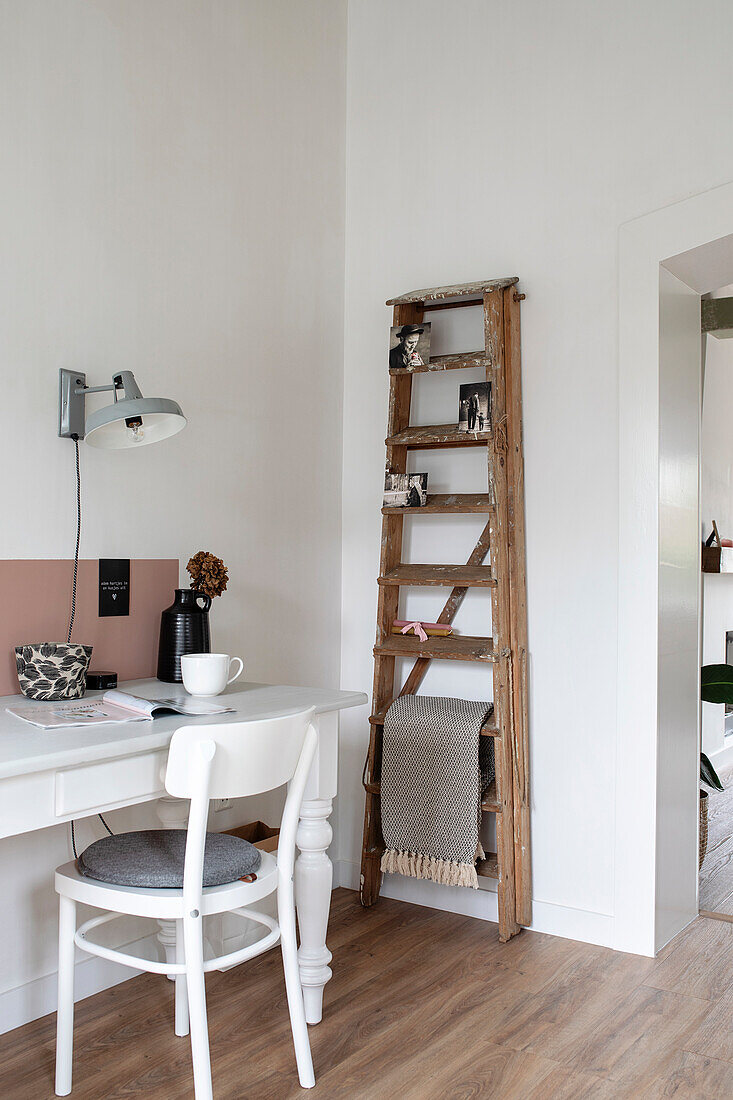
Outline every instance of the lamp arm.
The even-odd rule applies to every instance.
[[[74,390],[74,395],[84,395],[92,393],[111,391],[115,391],[115,386],[112,384],[104,386],[91,387],[83,386]]]

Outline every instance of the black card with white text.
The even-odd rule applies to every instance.
[[[128,616],[130,603],[130,559],[99,559],[99,608],[98,613],[100,617],[119,616]]]

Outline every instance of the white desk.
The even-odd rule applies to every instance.
[[[337,788],[338,737],[338,711],[368,702],[364,693],[237,682],[226,691],[226,703],[236,711],[216,717],[165,716],[149,722],[105,725],[43,731],[6,712],[7,705],[36,705],[20,695],[0,699],[0,839],[105,811],[157,799],[159,816],[165,827],[185,827],[188,803],[165,795],[163,780],[168,746],[174,730],[184,725],[204,725],[270,717],[315,706],[319,746],[306,789],[297,836],[299,853],[294,874],[300,936],[299,960],[308,1023],[318,1023],[322,1015],[323,988],[331,976],[326,936],[332,884],[332,865],[326,854],[332,835],[329,818]],[[128,682],[121,687],[146,698],[185,697],[182,686],[146,680]],[[174,947],[174,931],[162,925],[159,938],[169,956]]]

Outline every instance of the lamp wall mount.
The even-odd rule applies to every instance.
[[[85,435],[85,409],[86,373],[61,368],[59,372],[59,418],[58,435],[63,438],[72,438],[83,439]]]

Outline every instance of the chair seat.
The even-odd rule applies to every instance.
[[[149,888],[182,888],[187,831],[180,829],[166,830],[160,829],[129,832],[107,836],[90,845],[78,858],[78,870],[86,877],[114,885]],[[235,881],[258,870],[261,862],[261,852],[250,843],[238,837],[223,833],[206,833],[203,878],[203,887],[216,886]]]
[[[183,890],[169,887],[152,888],[121,886],[85,877],[78,870],[76,860],[57,867],[55,874],[55,888],[57,892],[78,902],[115,912],[166,919],[179,919],[183,913]],[[275,891],[278,879],[276,858],[270,853],[260,851],[261,861],[254,883],[236,881],[203,889],[201,911],[203,916],[224,912],[238,907],[250,905]]]

